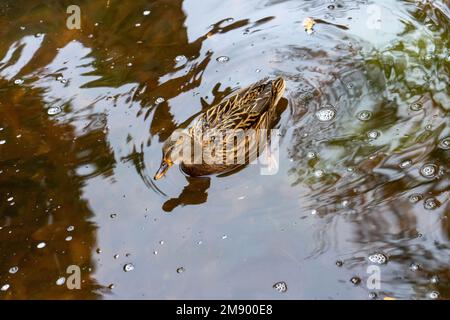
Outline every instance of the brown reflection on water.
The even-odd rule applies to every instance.
[[[388,264],[381,265],[382,287],[376,291],[379,298],[424,299],[433,291],[439,292],[440,298],[449,299],[449,151],[438,147],[441,140],[450,135],[449,117],[448,8],[439,0],[435,6],[407,1],[386,1],[381,4],[383,30],[367,28],[369,2],[340,1],[332,5],[321,1],[145,1],[78,1],[82,11],[82,30],[68,30],[65,25],[67,1],[20,1],[0,3],[0,129],[0,237],[0,288],[8,283],[8,289],[0,292],[1,299],[44,298],[274,298],[344,298],[367,299],[370,290],[365,286],[369,254],[382,251],[388,258]],[[259,167],[252,165],[225,177],[188,178],[175,168],[160,182],[151,179],[160,161],[162,143],[175,129],[186,127],[201,113],[237,89],[267,76],[282,75],[288,82],[276,128],[280,130],[279,172],[272,176],[260,175]],[[82,290],[70,290],[56,282],[71,264],[82,268]],[[315,112],[327,104],[336,109],[336,117],[330,122],[318,122]],[[436,164],[441,171],[434,180],[420,176],[420,169],[427,163]],[[312,36],[303,31],[302,20],[309,16],[318,20]],[[286,293],[276,292],[271,286],[281,280],[289,285]],[[425,199],[436,197],[438,208],[425,210]],[[372,115],[369,121],[358,120],[358,114],[367,109]],[[356,275],[363,280],[355,287],[349,280]],[[134,264],[133,271],[123,271],[126,263]],[[410,105],[420,102],[420,110],[412,111]],[[367,134],[375,130],[380,134],[372,140]],[[422,196],[417,202],[409,200],[414,193]],[[225,64],[216,60],[221,56],[230,57]],[[409,160],[410,164],[403,168],[399,165]]]
[[[0,233],[1,270],[5,270],[0,277],[1,284],[8,283],[14,290],[14,298],[97,298],[100,287],[87,271],[95,269],[95,264],[92,259],[91,252],[96,245],[96,225],[89,220],[93,214],[81,191],[85,178],[77,173],[77,168],[87,165],[91,166],[90,176],[97,174],[108,175],[114,164],[114,159],[101,128],[82,135],[76,135],[72,126],[48,117],[41,102],[43,93],[39,90],[18,87],[11,83],[1,80],[0,87],[9,89],[2,93],[0,114],[2,131],[2,137],[8,142],[3,146],[0,158],[1,167],[0,184],[1,204],[0,208],[2,225]],[[57,279],[66,276],[66,267],[73,264],[78,265],[83,272],[82,283],[82,290],[70,290],[55,285]],[[18,271],[13,274],[7,270],[18,267]],[[76,227],[71,233],[67,230],[71,225]],[[47,245],[43,248],[36,247],[42,242]],[[74,237],[72,241],[65,241],[68,236]]]

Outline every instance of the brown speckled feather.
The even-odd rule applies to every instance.
[[[278,88],[273,84],[280,79],[273,81],[268,81],[266,78],[245,89],[239,91],[221,103],[210,108],[202,115],[190,129],[190,133],[196,135],[200,135],[207,130],[213,129],[219,131],[245,129],[257,129],[264,128],[268,125],[266,120],[272,116],[274,105],[274,100],[278,98]]]
[[[234,144],[234,137],[230,132],[265,129],[270,129],[271,121],[274,117],[276,105],[284,92],[285,83],[283,79],[279,78],[272,80],[266,78],[230,96],[222,102],[210,108],[198,118],[196,122],[188,130],[189,135],[202,146],[202,149],[208,151],[214,149],[216,154],[221,158],[225,159],[237,150],[245,149],[245,139],[233,148],[217,148],[217,141],[205,139],[205,133],[213,131],[213,135],[223,135],[227,138],[223,141],[224,145],[230,142]],[[211,164],[184,164],[183,162],[182,167],[183,171],[192,176],[199,176],[214,173],[218,173],[233,169],[237,165]],[[247,154],[249,160],[252,155]],[[226,132],[231,135],[225,135]],[[206,155],[210,152],[204,152]]]

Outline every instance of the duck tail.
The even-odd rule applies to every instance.
[[[276,105],[279,101],[283,95],[285,90],[286,84],[285,80],[281,77],[279,77],[272,81],[272,91],[274,98],[274,105]]]

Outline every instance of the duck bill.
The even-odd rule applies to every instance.
[[[167,162],[163,161],[160,166],[160,167],[156,173],[154,177],[154,180],[158,180],[164,176],[170,167],[170,166]]]

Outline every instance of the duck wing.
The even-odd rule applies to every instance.
[[[268,81],[266,78],[234,94],[224,101],[208,109],[200,118],[196,125],[197,129],[206,130],[213,129],[221,131],[226,130],[248,129],[253,128],[270,109],[273,105],[275,94],[272,81]]]

